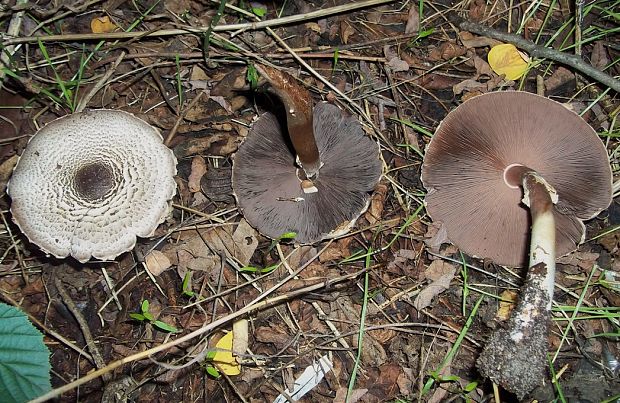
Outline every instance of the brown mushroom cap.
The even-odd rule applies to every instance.
[[[379,157],[379,145],[366,136],[359,122],[353,116],[345,116],[339,108],[326,102],[315,105],[313,119],[314,133],[323,165],[318,176],[313,182],[318,192],[306,194],[301,187],[300,170],[295,164],[295,155],[276,117],[270,113],[263,114],[254,124],[244,143],[240,147],[234,158],[233,171],[233,187],[240,209],[250,224],[269,237],[276,238],[287,232],[297,232],[295,240],[301,243],[310,243],[345,233],[368,205],[369,195],[380,179],[382,167]]]
[[[521,266],[527,263],[530,218],[527,208],[521,203],[522,189],[507,186],[503,172],[512,164],[520,164],[537,171],[557,192],[559,199],[554,208],[556,223],[556,243],[558,256],[569,253],[583,240],[585,228],[581,220],[593,218],[610,204],[612,176],[606,150],[596,133],[582,118],[559,103],[534,94],[523,92],[495,92],[475,97],[465,102],[449,114],[439,126],[427,148],[422,169],[422,180],[428,191],[426,198],[427,211],[434,221],[441,223],[449,239],[463,251],[474,256],[492,259],[495,263],[510,266]]]
[[[70,255],[83,263],[93,257],[107,260],[133,248],[137,237],[149,237],[170,212],[170,202],[176,191],[176,160],[171,150],[162,144],[162,137],[154,127],[126,112],[109,110],[94,110],[62,117],[41,128],[30,140],[15,169],[8,186],[8,192],[12,199],[11,210],[13,218],[25,235],[45,252],[60,258]]]

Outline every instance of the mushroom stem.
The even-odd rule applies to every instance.
[[[256,65],[256,69],[269,83],[273,92],[281,99],[286,111],[288,132],[297,156],[297,163],[301,166],[308,180],[313,180],[317,178],[321,165],[318,148],[316,142],[313,130],[313,124],[312,101],[309,92],[297,83],[295,79],[286,73],[265,65]]]
[[[524,203],[529,207],[532,220],[530,250],[529,269],[542,264],[546,266],[544,281],[541,285],[547,291],[548,297],[548,305],[547,309],[550,311],[554,292],[555,274],[556,239],[555,238],[556,232],[555,221],[553,211],[553,205],[557,203],[558,197],[555,189],[544,180],[538,173],[531,171],[523,175]]]
[[[529,207],[532,220],[529,267],[525,283],[521,291],[519,303],[512,313],[506,328],[501,328],[492,334],[477,362],[480,373],[512,392],[520,399],[536,387],[543,378],[546,362],[548,330],[554,286],[555,268],[555,225],[553,206],[557,201],[557,192],[537,173],[530,170],[522,170],[521,181],[524,192],[523,202]]]

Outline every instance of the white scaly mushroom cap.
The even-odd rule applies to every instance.
[[[31,139],[15,168],[7,190],[12,200],[11,210],[13,219],[28,238],[45,252],[60,258],[70,255],[82,263],[92,258],[109,260],[135,247],[136,237],[149,237],[170,212],[170,201],[176,192],[176,159],[170,149],[163,144],[161,135],[155,128],[127,112],[111,110],[93,110],[59,118],[40,129]]]

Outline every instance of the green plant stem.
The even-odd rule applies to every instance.
[[[345,402],[347,403],[350,401],[351,395],[355,385],[356,377],[360,362],[363,346],[363,340],[365,332],[365,321],[367,310],[369,296],[368,292],[369,286],[369,274],[368,270],[371,266],[370,261],[372,248],[369,248],[369,252],[366,256],[365,265],[366,272],[364,278],[364,297],[360,317],[358,337],[358,345],[356,358],[349,382]]]

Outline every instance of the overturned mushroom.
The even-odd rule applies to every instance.
[[[435,221],[440,223],[448,238],[462,250],[474,256],[489,258],[501,265],[521,266],[529,261],[529,270],[519,303],[512,315],[507,329],[500,329],[491,338],[478,361],[481,373],[521,397],[541,382],[546,363],[547,329],[553,295],[556,256],[570,253],[584,238],[585,228],[582,221],[592,218],[611,203],[611,171],[605,148],[592,128],[577,115],[560,104],[540,96],[523,92],[499,92],[479,96],[467,101],[450,113],[438,128],[426,151],[422,172],[422,180],[428,191],[426,199],[428,213]]]
[[[8,192],[12,200],[11,209],[13,219],[28,238],[45,252],[62,259],[70,255],[82,263],[92,258],[109,260],[133,248],[137,237],[149,237],[170,212],[170,202],[176,191],[174,176],[176,172],[176,160],[171,150],[162,144],[162,137],[154,127],[126,112],[109,110],[94,110],[62,117],[44,126],[33,136],[19,160],[8,185]]]
[[[346,233],[368,205],[370,194],[380,179],[382,166],[379,157],[379,148],[376,142],[367,137],[357,119],[346,115],[336,106],[326,103],[318,103],[313,110],[309,93],[287,74],[266,66],[258,66],[258,70],[270,85],[270,89],[282,100],[286,115],[286,126],[284,130],[274,114],[266,112],[256,121],[246,139],[235,155],[233,169],[233,187],[240,208],[248,222],[265,235],[275,238],[287,232],[296,232],[296,242],[311,243]]]

